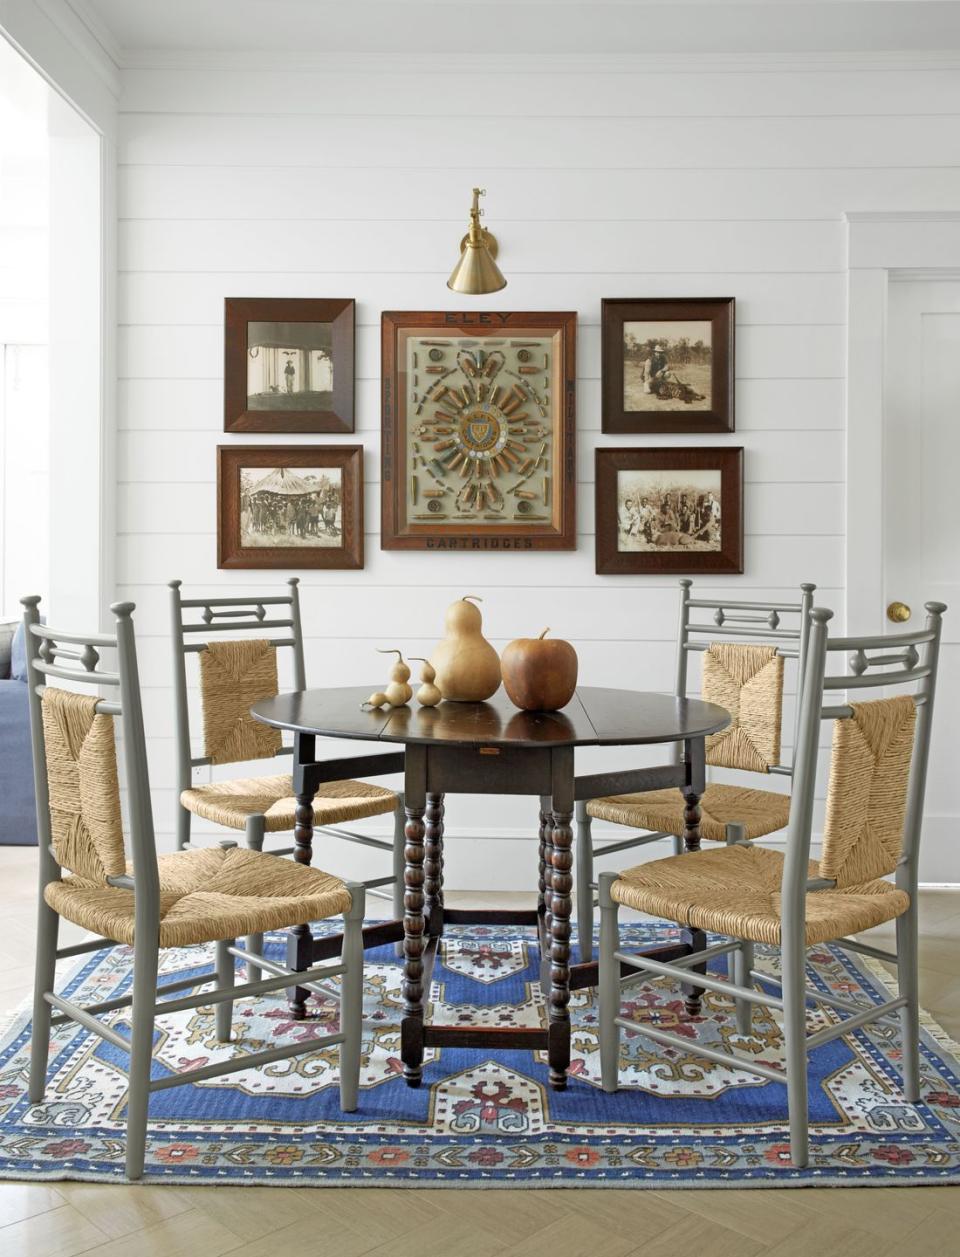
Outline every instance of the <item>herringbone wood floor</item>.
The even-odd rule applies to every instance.
[[[4,1257],[65,1257],[85,1253],[117,1257],[277,1257],[293,1253],[300,1257],[493,1257],[747,1257],[955,1257],[960,1251],[960,1188],[785,1189],[648,1191],[590,1190],[310,1189],[114,1186],[70,1183],[48,1186],[0,1183],[0,1254]],[[924,1006],[960,1040],[960,892],[922,892],[921,990]],[[0,848],[0,881],[5,929],[0,946],[0,1009],[15,1005],[31,989],[36,852]]]

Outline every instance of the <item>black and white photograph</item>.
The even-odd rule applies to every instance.
[[[342,546],[342,474],[340,468],[269,468],[240,466],[240,540],[243,547],[291,547]]]
[[[242,446],[218,446],[218,567],[223,568],[305,568],[358,569],[363,567],[363,448],[356,446]]]
[[[705,321],[624,322],[623,329],[624,378],[624,409],[628,411],[672,411],[681,407],[706,411],[711,409],[712,324]]]
[[[721,547],[721,470],[699,470],[656,471],[628,470],[618,472],[618,550],[622,552],[641,551],[719,551]]]
[[[605,575],[736,573],[743,572],[743,451],[741,447],[702,447],[618,448],[604,447],[595,451],[596,572]]]
[[[230,432],[348,432],[354,429],[355,354],[355,302],[351,299],[305,298],[227,298],[225,302],[224,430]]]
[[[332,352],[332,329],[329,323],[258,322],[248,322],[247,341],[247,403],[250,410],[328,410],[332,404],[334,367]]]
[[[602,306],[601,381],[602,431],[622,433],[721,433],[734,431],[734,363],[735,303],[733,298],[644,298],[640,299],[604,299]]]

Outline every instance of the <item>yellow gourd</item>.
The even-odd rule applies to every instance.
[[[398,657],[397,662],[392,666],[390,674],[390,682],[386,687],[384,693],[388,704],[392,706],[402,706],[409,702],[413,693],[412,689],[408,683],[411,671],[404,661],[401,652],[396,649],[386,649],[377,651],[380,653],[395,653]]]
[[[422,706],[429,707],[436,706],[443,698],[440,690],[435,683],[436,674],[435,670],[429,661],[421,657],[409,657],[423,664],[420,677],[422,683],[416,693],[417,702]]]
[[[500,660],[495,649],[482,635],[482,615],[471,599],[475,596],[468,595],[449,606],[445,618],[446,636],[433,652],[431,662],[436,671],[436,682],[445,700],[462,701],[483,701],[492,696],[499,687],[501,680]]]

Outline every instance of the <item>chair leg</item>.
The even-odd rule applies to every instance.
[[[178,801],[177,808],[176,841],[177,850],[181,850],[190,842],[191,830],[191,822],[192,816],[191,812]]]
[[[345,1036],[340,1048],[340,1107],[345,1113],[357,1110],[362,1041],[363,972],[364,957],[362,929],[365,905],[365,892],[361,885],[347,884],[352,896],[351,908],[344,915],[344,933],[342,949],[342,961],[346,968],[341,980],[340,1017],[340,1031]]]
[[[217,992],[226,991],[234,986],[235,976],[234,957],[229,953],[228,948],[235,946],[235,940],[218,940],[215,945],[216,955]],[[215,1022],[217,1038],[222,1043],[230,1042],[233,1013],[233,1000],[215,1004]]]
[[[808,1111],[808,1067],[806,1041],[805,991],[805,944],[802,938],[791,939],[784,936],[781,949],[782,995],[784,1002],[784,1024],[791,1158],[795,1167],[803,1169],[809,1162]]]
[[[586,802],[579,800],[576,804],[576,838],[575,849],[576,871],[576,903],[578,942],[581,963],[591,962],[593,956],[593,926],[594,922],[593,897],[594,865],[592,839],[592,819],[586,811]]]
[[[40,897],[36,953],[29,1092],[30,1103],[38,1104],[44,1099],[48,1059],[52,1009],[44,997],[45,993],[53,992],[59,927],[59,915]]]
[[[616,875],[610,873],[601,873],[599,880],[600,930],[599,953],[599,986],[598,997],[599,1037],[602,1089],[609,1093],[617,1092],[618,1086],[620,1030],[616,1023],[620,1008],[620,968],[615,956],[619,944],[618,905],[612,900],[610,889]]]
[[[684,844],[682,836],[674,834],[673,839],[674,855],[678,856],[684,854]]]
[[[140,940],[135,948],[134,966],[133,999],[131,1010],[132,1027],[129,1060],[129,1084],[127,1114],[127,1138],[126,1171],[128,1179],[137,1180],[142,1176],[144,1165],[153,1045],[158,965],[158,942],[154,940]]]
[[[245,839],[247,848],[258,851],[262,851],[265,837],[265,819],[263,815],[254,815],[248,817],[245,829]],[[265,939],[263,934],[251,934],[246,937],[245,943],[247,951],[253,955],[261,955]],[[248,982],[256,982],[262,980],[263,972],[259,967],[248,963],[246,972]]]
[[[725,826],[725,837],[726,845],[736,845],[746,843],[746,828],[744,824],[739,822],[728,822]]]
[[[732,979],[737,986],[750,987],[752,980],[750,975],[754,965],[754,943],[748,940],[740,940],[738,951],[732,952]],[[749,1037],[752,1033],[752,1001],[741,998],[735,998],[736,1022],[737,1034]]]
[[[918,933],[918,918],[915,894],[911,894],[911,904],[907,912],[896,920],[896,943],[898,959],[898,978],[899,994],[908,1001],[900,1011],[903,1091],[905,1100],[909,1103],[916,1103],[920,1100],[919,1049],[920,1031],[919,1020]]]

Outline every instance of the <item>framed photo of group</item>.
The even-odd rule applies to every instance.
[[[734,360],[735,304],[734,298],[663,298],[655,299],[604,299],[602,303],[602,429],[605,433],[632,434],[657,433],[726,433],[734,431]]]
[[[596,450],[596,570],[598,574],[695,575],[705,573],[743,573],[742,447],[661,448],[608,448]]]

